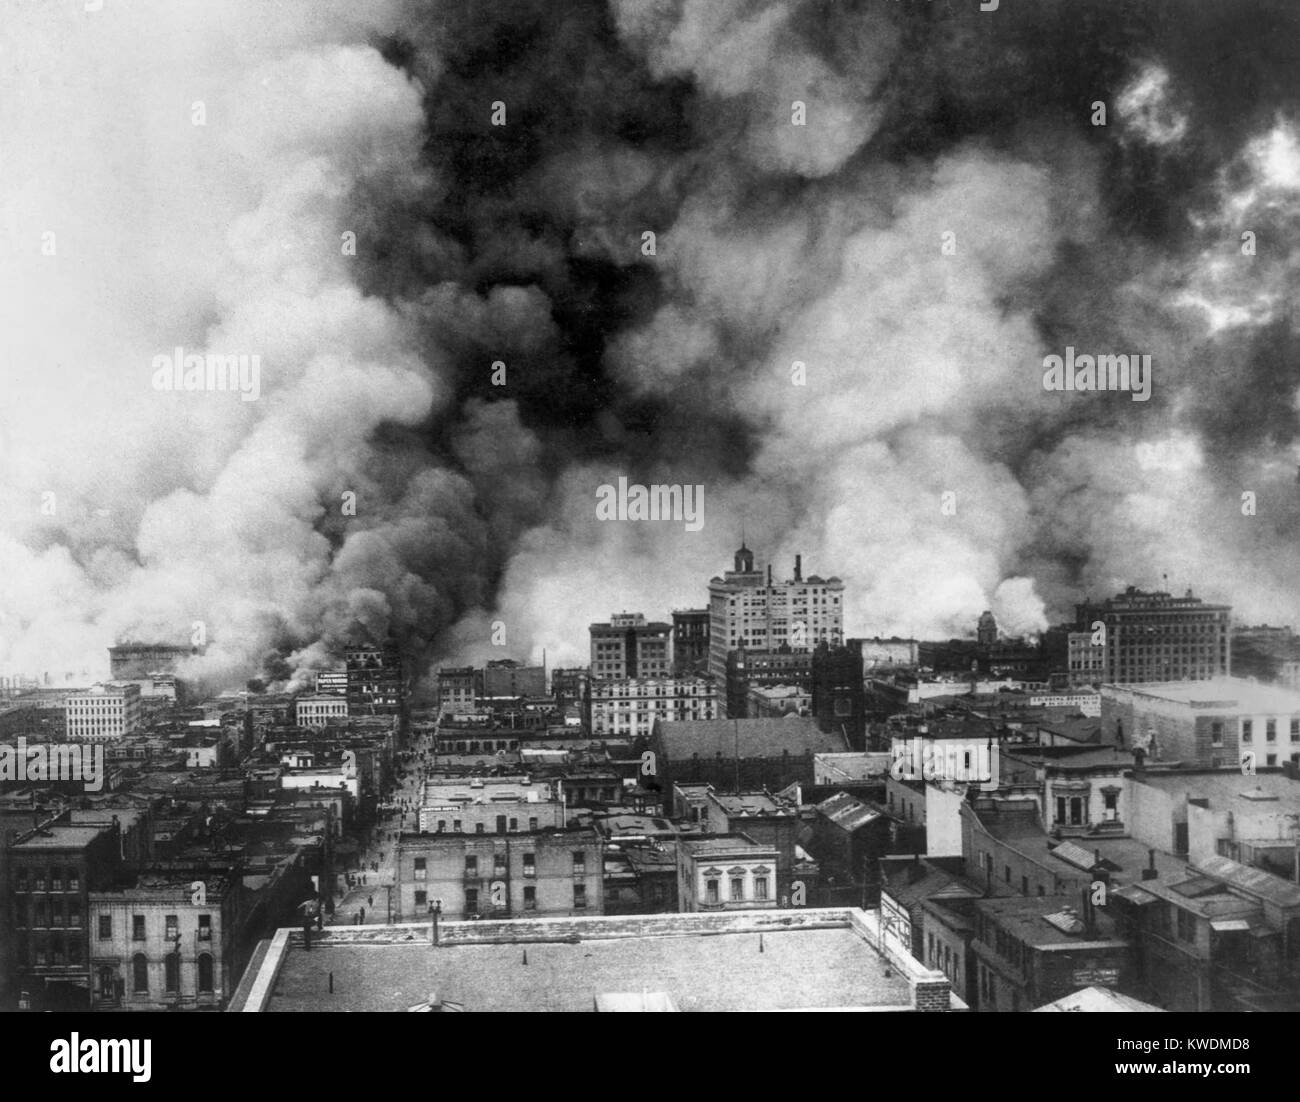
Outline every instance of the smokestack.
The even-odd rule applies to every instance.
[[[802,581],[802,576],[801,555],[797,554],[795,557],[794,580],[796,582]]]

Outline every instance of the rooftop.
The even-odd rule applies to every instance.
[[[67,825],[57,824],[45,828],[38,833],[23,841],[13,843],[10,851],[21,852],[38,849],[81,849],[89,845],[105,831],[104,825]]]
[[[1034,1012],[1165,1012],[1160,1008],[1107,988],[1092,986],[1080,990],[1037,1008]]]
[[[1123,942],[1116,937],[1114,922],[1101,907],[1095,909],[1095,926],[1091,935],[1082,928],[1081,916],[1077,915],[1080,899],[1072,894],[1035,897],[1013,896],[976,901],[977,910],[994,918],[998,925],[1027,945],[1044,948],[1066,945],[1077,947],[1084,945],[1117,945]]]
[[[1181,800],[1183,796],[1193,799],[1203,798],[1209,800],[1212,807],[1219,810],[1251,806],[1244,797],[1248,794],[1262,793],[1265,797],[1273,797],[1280,801],[1300,802],[1300,783],[1279,772],[1268,772],[1261,770],[1251,777],[1243,775],[1239,768],[1231,767],[1226,769],[1210,771],[1147,772],[1135,775],[1135,781],[1173,795]]]
[[[591,1012],[601,995],[641,990],[667,994],[681,1011],[762,1011],[824,1008],[911,1009],[912,996],[908,973],[883,965],[862,912],[809,910],[748,915],[674,915],[441,924],[443,944],[430,946],[428,926],[329,928],[304,952],[298,932],[280,931],[241,1009],[279,1011],[402,1011],[436,993],[471,1012],[516,1011]],[[913,962],[908,966],[918,975],[930,975]],[[328,975],[334,976],[334,995],[329,994]],[[561,935],[563,940],[531,940]]]
[[[822,732],[813,718],[786,716],[782,718],[657,721],[654,729],[671,760],[689,759],[694,753],[704,757],[734,757],[738,752],[740,757],[779,757],[786,751],[792,756],[810,753],[846,751],[848,747],[842,734],[834,732]]]
[[[1300,712],[1300,693],[1279,686],[1269,685],[1243,678],[1222,677],[1201,681],[1171,682],[1128,685],[1103,685],[1103,694],[1127,693],[1132,695],[1185,704],[1193,708],[1233,710],[1248,710],[1259,714],[1271,712],[1280,713]]]

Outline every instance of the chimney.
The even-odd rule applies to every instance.
[[[802,572],[801,555],[796,554],[795,558],[794,581],[797,582],[802,582]]]
[[[767,573],[767,582],[769,587],[773,586],[772,585],[772,567],[769,562]]]
[[[1155,849],[1149,849],[1149,863],[1147,868],[1142,871],[1142,881],[1152,880],[1158,878],[1158,872],[1155,866]]]

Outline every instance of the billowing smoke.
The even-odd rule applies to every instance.
[[[318,668],[352,635],[396,636],[421,663],[510,655],[581,662],[589,623],[614,611],[698,607],[741,536],[785,578],[794,564],[847,583],[847,633],[966,634],[986,607],[1009,635],[1031,632],[1126,584],[1163,585],[1233,602],[1240,620],[1297,621],[1297,365],[1293,298],[1300,205],[1299,78],[1282,43],[1295,40],[1300,14],[1270,0],[1218,3],[924,4],[662,0],[279,4],[250,3],[135,5],[129,13],[48,14],[24,3],[0,31],[20,56],[17,95],[0,96],[0,124],[19,155],[0,162],[8,258],[2,269],[4,529],[0,534],[0,669],[80,671],[117,637],[185,637],[199,620],[213,640],[209,669],[228,678]],[[262,397],[153,391],[150,359],[174,348],[262,355]],[[1152,356],[1152,396],[1043,390],[1043,356],[1078,351]],[[623,476],[635,483],[703,486],[705,525],[597,520],[596,489]]]

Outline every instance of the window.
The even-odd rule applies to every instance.
[[[458,833],[462,831],[462,821],[458,819],[453,820],[453,831]]]
[[[148,993],[148,967],[147,958],[142,954],[135,954],[132,960],[133,992],[138,993]]]
[[[584,851],[573,851],[572,855],[573,859],[573,876],[585,876],[585,855]]]
[[[475,834],[485,834],[485,824],[481,822],[475,824]]]
[[[424,907],[427,903],[427,890],[416,890],[414,893],[414,900],[417,907]]]
[[[586,907],[586,889],[584,884],[575,884],[573,888],[574,896],[574,909],[581,909]]]
[[[425,881],[427,878],[427,859],[422,857],[418,857],[414,859],[414,879],[417,881]]]
[[[467,855],[465,858],[465,875],[471,877],[476,877],[478,873],[477,855]]]
[[[1027,896],[1029,893],[1028,877],[1022,875],[1021,880],[1021,894]]]
[[[1277,733],[1275,719],[1269,718],[1266,722],[1266,742],[1275,742]]]
[[[526,852],[523,856],[523,875],[527,878],[536,877],[535,854]]]
[[[165,991],[169,993],[177,993],[179,989],[179,955],[175,952],[167,953],[164,959]]]
[[[112,919],[111,915],[100,915],[98,918],[98,938],[101,940],[111,940],[112,936]]]
[[[1011,881],[1011,870],[1009,864],[1004,867],[1004,874],[1005,882],[1009,884]]]
[[[1291,718],[1289,728],[1291,742],[1300,742],[1300,718]]]
[[[1177,931],[1179,939],[1190,942],[1195,940],[1196,925],[1194,916],[1189,912],[1177,909]]]
[[[538,826],[539,820],[535,817],[529,817],[529,830],[534,831],[538,830]]]
[[[210,954],[204,953],[199,955],[197,963],[198,969],[198,989],[200,993],[210,993],[214,991],[213,974],[213,959]]]
[[[446,819],[441,819],[437,821],[437,832],[441,833],[446,830]]]
[[[494,856],[494,877],[500,878],[507,875],[507,871],[506,854],[497,852]]]
[[[465,907],[466,913],[477,913],[478,909],[478,889],[473,888],[465,890]]]
[[[706,899],[708,903],[715,904],[719,902],[719,881],[716,879],[710,879],[706,881]]]
[[[133,924],[132,941],[144,941],[146,938],[145,923],[145,916],[141,915],[133,915]]]
[[[769,882],[767,877],[761,876],[757,876],[754,881],[755,889],[755,899],[761,901],[769,899]]]
[[[513,817],[509,821],[509,830],[512,832],[518,831],[518,819]]]
[[[55,892],[59,892],[63,890],[62,868],[55,866],[50,871],[50,891]]]
[[[1070,825],[1081,825],[1084,821],[1083,807],[1084,803],[1081,797],[1072,797],[1070,800]]]
[[[744,901],[744,880],[740,877],[733,877],[730,881],[730,899],[733,901]]]
[[[1062,823],[1066,822],[1067,816],[1067,802],[1065,797],[1056,797],[1056,821]]]
[[[1220,720],[1211,723],[1211,745],[1220,747],[1223,743],[1223,724]]]
[[[536,887],[532,885],[524,886],[523,895],[523,904],[525,910],[535,910],[537,906],[536,893]]]
[[[1251,743],[1253,740],[1253,721],[1249,719],[1243,719],[1241,722],[1241,741],[1244,743]]]
[[[1037,894],[1040,898],[1045,895],[1045,888],[1041,885],[1037,885]]]
[[[165,915],[165,939],[169,941],[175,941],[179,935],[177,915]]]
[[[211,915],[207,914],[202,914],[198,916],[198,939],[201,941],[211,941],[212,937],[212,932]]]
[[[496,818],[496,832],[499,834],[504,834],[507,830],[507,816],[503,815],[498,815]]]
[[[75,868],[69,868],[67,871],[67,878],[66,882],[68,891],[80,891],[79,874]]]

